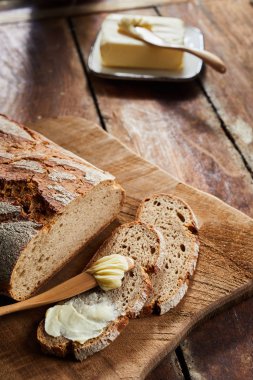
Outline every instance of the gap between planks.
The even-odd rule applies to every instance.
[[[240,156],[245,168],[250,174],[253,179],[253,170],[252,170],[239,146],[237,145],[236,141],[232,135],[227,127],[225,122],[219,112],[217,108],[208,94],[201,79],[195,79],[196,84],[199,86],[202,92],[211,106],[218,119],[220,123],[220,125],[228,139],[229,139],[234,147],[237,151]]]
[[[186,22],[191,23],[195,18],[195,25],[204,32],[208,46],[227,61],[229,69],[225,75],[219,77],[211,70],[206,70],[199,78],[199,85],[205,93],[208,101],[217,115],[224,133],[235,148],[252,179],[253,172],[252,157],[252,137],[250,113],[251,102],[250,99],[251,82],[250,59],[248,62],[246,56],[250,50],[251,39],[243,40],[244,32],[239,33],[234,25],[242,24],[245,30],[249,30],[252,25],[250,17],[252,9],[248,1],[244,1],[240,6],[235,0],[231,5],[231,11],[228,16],[226,10],[229,5],[229,0],[217,1],[207,0],[192,4],[180,4],[179,7],[172,5],[159,7],[159,11],[162,16],[168,16],[177,14],[177,8],[180,8]],[[233,26],[229,21],[234,19]],[[233,55],[236,50],[238,55]]]
[[[94,104],[99,120],[101,126],[105,131],[106,129],[107,131],[105,122],[99,107],[98,100],[96,96],[95,91],[93,87],[92,82],[89,75],[88,74],[88,70],[84,60],[78,40],[72,21],[70,17],[68,17],[67,20],[68,26],[73,42],[74,45],[77,51],[78,58],[79,58],[81,66],[83,70],[84,76],[87,82],[91,97],[92,97]]]
[[[216,116],[220,124],[221,128],[224,132],[226,136],[230,141],[233,146],[240,156],[244,166],[251,176],[253,179],[253,172],[250,167],[243,153],[240,148],[237,144],[234,138],[227,127],[227,126],[214,103],[205,88],[204,84],[201,79],[201,77],[197,77],[199,78],[194,79],[196,86],[198,86],[212,108],[214,113]],[[154,8],[156,12],[159,16],[163,17],[163,15],[159,10],[157,6],[154,7]]]

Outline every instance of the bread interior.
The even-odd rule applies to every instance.
[[[66,262],[70,260],[89,239],[116,217],[120,210],[122,198],[122,189],[116,185],[101,183],[90,192],[83,197],[79,197],[68,205],[65,212],[54,220],[56,221],[49,227],[45,226],[23,251],[12,273],[11,283],[14,284],[11,290],[12,297],[17,300],[26,299],[40,286],[63,266]]]

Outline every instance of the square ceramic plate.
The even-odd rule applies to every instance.
[[[202,60],[188,53],[184,53],[184,66],[182,70],[160,70],[140,69],[112,68],[104,67],[101,62],[100,49],[101,30],[98,34],[94,44],[91,49],[88,61],[88,67],[90,72],[98,76],[107,78],[116,79],[148,80],[161,81],[185,81],[193,79],[200,73],[203,64]],[[204,49],[204,40],[202,32],[198,29],[194,27],[185,27],[185,38],[184,42],[186,46],[199,49]]]

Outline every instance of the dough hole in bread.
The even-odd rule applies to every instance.
[[[151,246],[150,248],[151,254],[154,254],[156,252],[156,248]]]
[[[185,248],[186,249],[184,244],[182,244],[181,243],[180,248],[183,252],[185,252]]]
[[[183,222],[185,222],[185,218],[181,213],[177,212],[177,215],[179,219]]]
[[[190,225],[189,227],[188,225],[188,230],[193,234],[195,235],[199,233],[198,232],[196,228],[192,225]]]

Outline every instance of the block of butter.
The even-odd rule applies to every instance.
[[[152,46],[145,43],[132,37],[119,33],[118,26],[123,18],[135,19],[139,19],[142,23],[147,25],[151,30],[169,43],[184,45],[184,25],[182,20],[175,18],[147,16],[137,16],[118,14],[110,14],[104,21],[101,28],[101,32],[100,53],[103,66],[110,67],[138,68],[151,69],[166,69],[170,70],[181,69],[183,65],[183,52]]]

